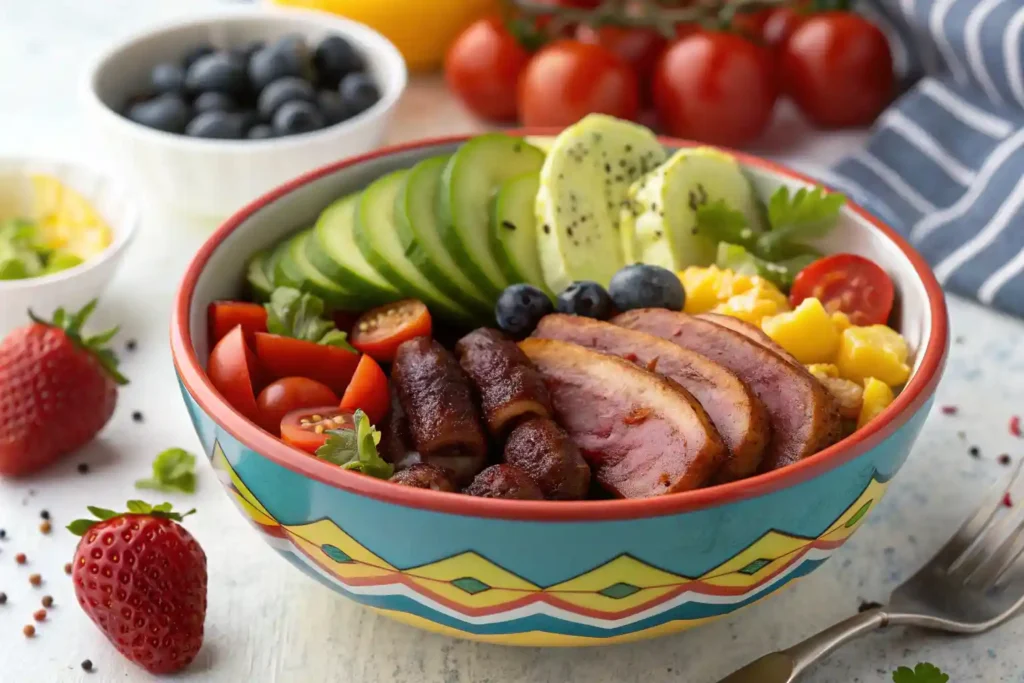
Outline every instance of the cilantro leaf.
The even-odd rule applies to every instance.
[[[698,231],[718,242],[727,242],[735,244],[750,245],[755,236],[754,231],[750,229],[748,220],[742,212],[732,208],[723,199],[699,206],[696,211],[697,223],[696,227]]]
[[[771,197],[767,206],[768,219],[773,234],[788,241],[804,241],[821,237],[827,234],[835,225],[846,199],[844,195],[837,193],[827,193],[824,188],[818,187],[811,190],[801,188],[791,195],[788,187],[782,186]]]
[[[135,487],[139,489],[149,489],[167,492],[194,493],[196,486],[196,477],[195,470],[196,456],[180,448],[172,448],[159,453],[152,464],[152,477],[136,481]]]
[[[920,663],[912,670],[907,667],[901,667],[894,672],[892,676],[894,683],[948,683],[949,676],[933,665],[928,663]]]
[[[347,342],[347,333],[337,330],[334,321],[325,318],[325,304],[319,297],[290,287],[279,287],[274,290],[269,303],[264,305],[268,313],[267,329],[271,333],[324,345],[340,347],[356,352]]]
[[[370,476],[382,479],[389,479],[394,472],[394,466],[382,459],[378,453],[377,448],[381,438],[380,432],[376,430],[362,410],[357,410],[354,415],[354,429],[331,430],[327,432],[328,436],[327,442],[316,451],[317,457],[347,469],[358,471]]]
[[[815,253],[811,253],[799,255],[792,258],[775,261],[771,261],[761,258],[740,245],[721,242],[718,246],[716,264],[719,268],[728,269],[740,274],[755,275],[773,283],[784,291],[788,291],[791,287],[797,274],[811,263],[820,257]]]

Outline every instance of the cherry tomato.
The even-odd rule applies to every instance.
[[[273,382],[263,389],[257,398],[257,404],[261,417],[261,425],[272,434],[279,435],[281,421],[286,414],[295,410],[337,403],[337,395],[327,386],[319,382],[303,377],[287,377]]]
[[[771,119],[778,90],[772,55],[768,50],[734,34],[719,32],[700,32],[676,41],[663,55],[655,72],[654,99],[660,121],[671,135],[724,146],[741,146],[754,140],[764,131]]]
[[[811,122],[822,127],[864,126],[870,124],[891,101],[894,90],[893,58],[887,40],[881,30],[860,16],[842,12],[829,12],[808,17],[793,33],[783,48],[781,58],[782,77],[786,90]]]
[[[639,88],[637,77],[628,64],[607,48],[572,40],[560,40],[549,45],[536,54],[522,74],[518,89],[520,119],[525,126],[564,127],[573,124],[590,113],[602,113],[625,119],[635,120],[639,111]]]
[[[406,341],[421,336],[430,336],[432,332],[432,320],[426,305],[416,299],[408,299],[372,309],[361,316],[355,323],[350,341],[355,348],[381,362],[388,363],[392,362],[399,346]]]
[[[478,20],[463,31],[448,51],[445,63],[445,75],[448,86],[472,112],[483,118],[496,121],[514,121],[517,114],[516,89],[519,77],[529,61],[530,55],[509,32],[499,16]]]
[[[255,352],[262,366],[273,379],[288,377],[306,377],[325,384],[337,394],[342,394],[347,386],[359,361],[359,355],[343,348],[329,346],[267,333],[256,333],[255,338]]]
[[[372,424],[377,425],[381,423],[386,416],[390,406],[390,397],[387,377],[381,368],[373,358],[365,354],[360,361],[355,373],[340,403],[340,409],[353,412],[359,408],[364,411]]]
[[[756,41],[762,39],[764,28],[767,22],[775,11],[774,8],[765,8],[753,11],[737,12],[731,22],[731,28],[745,37]]]
[[[207,372],[213,385],[232,406],[250,420],[259,422],[260,415],[254,393],[259,381],[259,374],[257,358],[247,344],[245,331],[241,325],[237,325],[216,344],[209,356]]]
[[[576,39],[583,43],[600,45],[612,51],[631,66],[641,84],[648,83],[652,77],[654,69],[661,54],[667,45],[667,41],[657,30],[640,28],[629,28],[609,25],[596,28],[586,25],[579,25],[576,34]]]
[[[346,429],[354,429],[354,421],[351,413],[342,410],[333,405],[318,407],[306,408],[293,411],[283,417],[280,424],[280,434],[284,442],[307,452],[315,454],[316,450],[325,444],[328,437],[327,431]]]
[[[808,297],[818,298],[829,312],[841,311],[847,314],[853,324],[860,326],[886,323],[894,305],[895,292],[892,280],[882,268],[869,259],[853,254],[843,254],[827,256],[812,263],[797,274],[790,295],[790,302],[794,307]]]
[[[792,34],[804,21],[808,15],[802,12],[800,7],[786,6],[773,10],[762,28],[761,36],[763,43],[774,49],[781,49],[786,43]]]
[[[209,326],[212,345],[215,345],[235,327],[240,324],[248,335],[266,331],[267,312],[263,306],[251,303],[228,301],[220,301],[209,304]]]

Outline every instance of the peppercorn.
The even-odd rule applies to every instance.
[[[6,593],[0,592],[0,605],[5,605],[7,601],[7,597]]]
[[[128,339],[125,345],[127,351],[132,352],[137,349],[137,341],[134,339]]]
[[[24,636],[30,638],[34,637],[35,633],[35,628],[32,624],[28,624],[23,627],[23,632]]]
[[[141,411],[134,411],[131,416],[133,421],[140,424],[143,420],[143,415]]]
[[[77,465],[77,471],[81,474],[87,474],[89,471],[89,465],[83,462]]]
[[[33,613],[33,617],[37,622],[41,622],[46,619],[47,613],[45,609],[40,609]]]
[[[44,534],[49,534],[52,529],[52,524],[48,521],[43,521],[40,525],[39,530]]]
[[[93,663],[88,658],[81,663],[81,668],[87,672],[91,672],[93,668]]]
[[[41,604],[42,604],[44,608],[50,608],[53,604],[54,601],[52,596],[47,595],[42,598]]]
[[[50,515],[48,511],[44,509],[40,513],[40,517],[44,520],[50,520]]]
[[[70,575],[72,574],[72,564],[67,562],[64,566],[64,570],[65,574]]]
[[[40,574],[31,574],[29,577],[29,581],[32,586],[36,587],[40,586],[42,582],[42,578]]]
[[[998,462],[1000,465],[1007,466],[1011,464],[1012,460],[1009,454],[1003,453],[998,458]]]
[[[15,561],[20,565],[24,565],[27,561],[27,556],[23,553],[18,553],[15,557]]]
[[[969,450],[969,452],[970,456],[976,458],[980,457],[980,451],[979,447],[975,446],[971,446]]]
[[[0,539],[5,539],[6,537],[6,530],[1,528],[0,529]]]

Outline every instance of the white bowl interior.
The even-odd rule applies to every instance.
[[[385,173],[407,167],[429,156],[452,153],[457,145],[439,144],[377,157],[323,176],[267,203],[243,221],[213,252],[198,279],[190,311],[191,340],[203,364],[209,352],[206,328],[206,312],[209,302],[238,296],[244,279],[247,259],[256,251],[272,246],[283,237],[312,224],[322,210],[336,199],[360,190]],[[926,290],[909,259],[894,243],[853,210],[846,208],[836,229],[815,245],[827,253],[854,252],[872,259],[890,274],[896,286],[897,298],[894,321],[914,351],[926,348],[933,331]],[[766,198],[783,183],[795,189],[806,185],[802,181],[758,168],[746,168],[760,197]],[[915,372],[923,354],[915,353]]]

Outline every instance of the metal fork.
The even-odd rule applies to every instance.
[[[996,486],[975,513],[923,568],[894,591],[887,606],[868,610],[835,625],[788,649],[766,655],[723,679],[718,683],[791,683],[811,666],[845,644],[878,629],[890,626],[913,626],[959,634],[978,634],[996,627],[1013,617],[1024,603],[1024,575],[1018,562],[1024,550],[1024,505],[1006,506],[1023,480],[1024,461],[1018,463],[1007,487]]]

